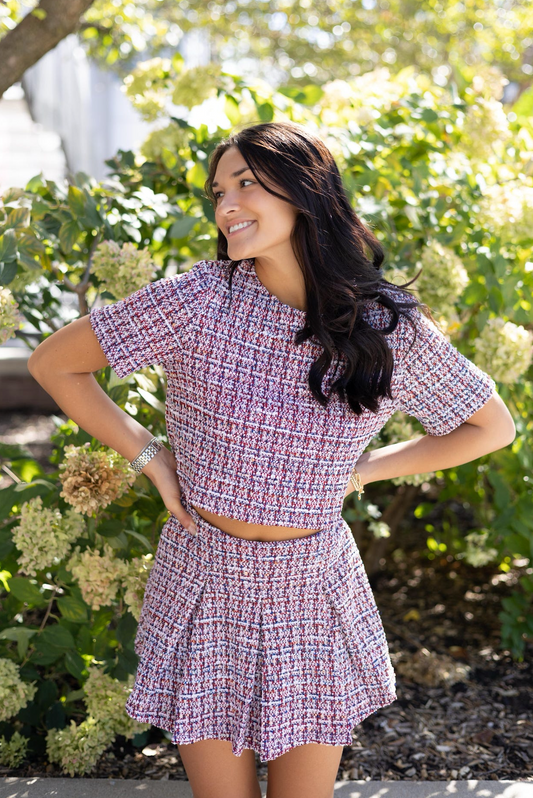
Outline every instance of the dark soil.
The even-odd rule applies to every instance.
[[[447,554],[428,561],[420,529],[402,530],[402,547],[381,560],[382,572],[371,582],[397,675],[397,701],[366,718],[353,732],[352,746],[345,746],[337,779],[437,781],[459,779],[533,781],[533,684],[531,658],[533,644],[527,643],[523,662],[514,662],[508,651],[500,650],[499,617],[502,597],[510,594],[522,573],[531,572],[528,561],[520,561],[505,575],[494,564],[477,569]],[[177,746],[169,743],[162,731],[152,728],[149,742],[141,751],[121,737],[101,758],[89,778],[186,779]],[[0,414],[0,441],[25,443],[40,460],[49,454],[44,437],[54,428],[47,417]],[[0,776],[63,776],[59,768],[44,761],[14,769],[0,768]],[[256,758],[259,779],[267,780],[267,765]],[[0,479],[0,488],[10,481]]]

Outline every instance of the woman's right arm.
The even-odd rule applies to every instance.
[[[91,326],[90,319],[87,315],[71,322],[48,337],[37,347],[28,359],[28,369],[35,379],[56,402],[66,416],[89,434],[130,461],[136,457],[153,436],[149,431],[111,400],[95,379],[92,372],[106,367],[109,363]],[[159,491],[168,510],[185,526],[194,525],[193,519],[185,510],[180,500],[180,492],[174,455],[165,447],[157,453],[142,470],[150,479]]]

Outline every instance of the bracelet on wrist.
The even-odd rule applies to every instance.
[[[154,436],[135,458],[130,462],[130,466],[138,473],[141,473],[143,469],[148,463],[161,449],[165,448],[159,439]]]
[[[364,489],[360,474],[359,474],[355,468],[351,471],[350,480],[353,486],[358,493],[358,500],[361,500],[361,494],[364,493]]]

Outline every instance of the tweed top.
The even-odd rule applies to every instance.
[[[394,399],[382,398],[377,414],[365,409],[359,417],[334,393],[326,408],[320,405],[310,391],[307,378],[310,367],[323,350],[315,336],[298,345],[293,342],[296,331],[304,325],[306,312],[289,306],[270,293],[257,277],[253,259],[239,261],[229,289],[228,260],[201,260],[187,272],[152,282],[120,301],[90,309],[91,326],[111,367],[121,379],[146,366],[161,364],[167,377],[166,420],[169,443],[176,460],[179,483],[190,502],[199,508],[250,523],[320,530],[340,517],[351,471],[363,451],[397,409],[418,418],[429,435],[444,435],[454,430],[487,402],[495,387],[494,380],[458,351],[417,309],[409,311],[418,328],[414,345],[412,326],[403,316],[387,340],[395,361],[391,389]],[[389,326],[390,310],[369,300],[364,311],[365,319],[377,329]],[[336,372],[334,360],[321,385],[327,397]]]

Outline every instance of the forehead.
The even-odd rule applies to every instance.
[[[229,179],[238,176],[234,173],[249,168],[244,158],[237,147],[231,147],[223,153],[217,165],[212,185],[215,186],[219,183],[216,181]]]

